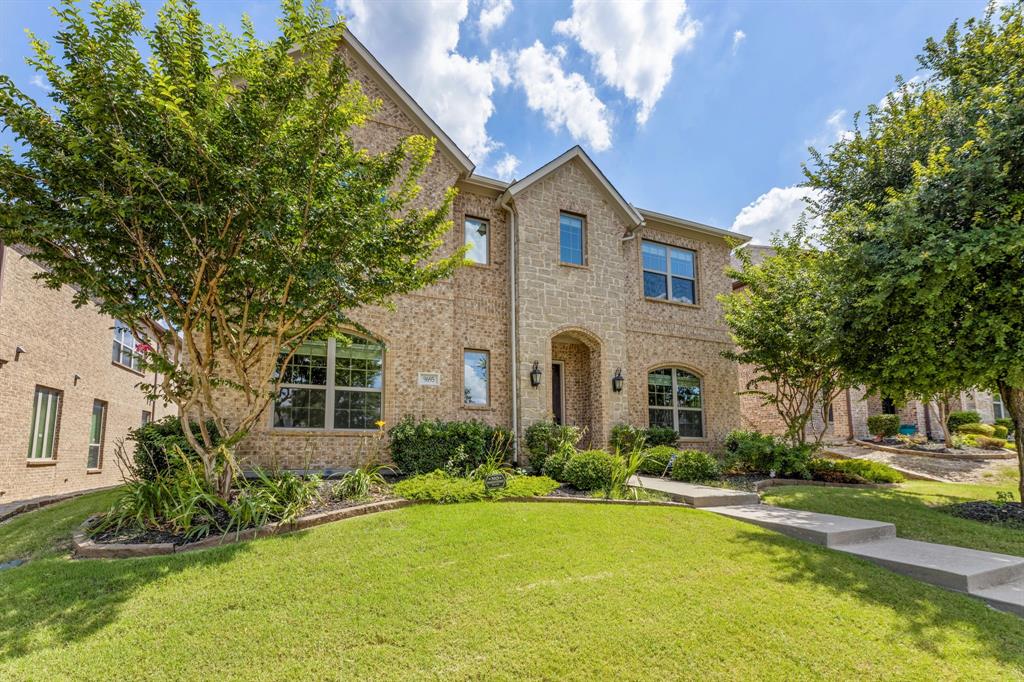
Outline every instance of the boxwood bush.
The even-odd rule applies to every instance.
[[[713,480],[718,478],[720,472],[717,460],[707,453],[695,450],[686,450],[678,453],[673,465],[670,475],[673,480],[688,482],[696,482]]]
[[[898,415],[890,414],[878,414],[867,417],[867,423],[868,431],[873,435],[881,437],[892,437],[898,434],[900,423]]]
[[[883,463],[859,459],[848,459],[844,460],[836,460],[834,464],[836,470],[859,476],[872,483],[899,483],[904,481],[904,476],[891,467]]]
[[[974,445],[977,447],[988,450],[1004,450],[1007,446],[1007,441],[1003,439],[981,435],[973,435]]]
[[[659,446],[675,446],[678,440],[678,434],[670,427],[655,427],[643,428],[625,424],[618,424],[611,429],[610,446],[622,453],[629,452],[641,442],[645,448],[651,448]]]
[[[542,470],[543,475],[551,478],[557,481],[564,481],[564,468],[569,459],[576,451],[573,446],[566,444],[559,447],[546,458],[543,465]]]
[[[169,416],[160,420],[151,422],[131,431],[126,439],[134,443],[133,456],[135,474],[140,480],[153,481],[160,475],[169,473],[173,466],[170,462],[181,462],[176,458],[167,458],[173,448],[180,448],[185,457],[201,469],[201,460],[184,435],[179,417]],[[207,422],[206,426],[216,445],[220,443],[221,439],[213,420]],[[191,423],[192,433],[201,441],[199,423]]]
[[[1007,435],[1012,435],[1014,431],[1013,419],[1009,418],[1001,418],[994,421],[995,425],[1004,427],[1007,431]]]
[[[531,425],[524,431],[524,442],[530,465],[534,472],[543,472],[545,460],[564,443],[574,447],[581,437],[580,429],[574,426],[558,425],[551,421],[541,421]]]
[[[959,425],[957,429],[958,433],[992,437],[996,435],[996,427],[988,424],[971,422]]]
[[[673,447],[665,445],[655,446],[644,451],[646,458],[637,471],[642,474],[657,476],[667,475],[666,469],[672,457],[678,455],[680,451]]]
[[[558,487],[558,483],[550,478],[539,476],[508,476],[506,488],[488,490],[482,480],[456,476],[442,470],[438,470],[405,479],[395,484],[393,491],[395,495],[407,499],[445,504],[511,497],[530,497],[547,495]]]
[[[440,469],[449,469],[461,472],[473,470],[497,451],[502,458],[508,455],[513,442],[511,433],[507,429],[491,426],[476,420],[465,421],[415,420],[408,416],[388,431],[391,458],[404,474],[413,474],[430,472]]]
[[[981,423],[980,413],[973,411],[956,411],[950,413],[947,419],[947,427],[952,434],[958,432],[960,426],[970,423]]]
[[[1005,425],[999,424],[995,424],[993,436],[996,438],[1005,439],[1009,436],[1009,429]]]
[[[607,489],[610,485],[614,466],[618,458],[614,455],[601,450],[587,450],[578,452],[570,456],[562,472],[564,481],[570,485],[581,490],[590,491]]]

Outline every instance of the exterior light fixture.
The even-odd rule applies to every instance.
[[[530,373],[530,381],[532,387],[538,387],[541,382],[542,371],[539,367],[539,364],[536,360],[533,364],[532,369]]]
[[[617,368],[615,374],[612,379],[612,385],[613,391],[617,393],[622,391],[623,388],[624,378],[621,371],[621,368]]]
[[[23,347],[19,346],[17,346],[15,350],[15,358],[14,356],[15,361],[21,360],[20,359],[21,355],[26,353],[27,352]]]

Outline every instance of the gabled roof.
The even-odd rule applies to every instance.
[[[734,231],[728,230],[665,214],[645,209],[636,209],[644,218],[671,226],[686,229],[711,236],[732,239],[742,244],[750,241],[751,237]]]
[[[420,106],[347,27],[344,32],[344,39],[356,55],[396,96],[399,106],[413,119],[423,124],[440,143],[442,147],[456,162],[467,176],[471,174],[475,166],[472,161]]]
[[[576,145],[543,166],[534,171],[522,179],[511,184],[502,195],[499,200],[502,205],[538,181],[564,165],[574,160],[579,160],[591,174],[612,200],[628,218],[634,228],[643,224],[644,219],[636,209],[626,201],[579,145]]]

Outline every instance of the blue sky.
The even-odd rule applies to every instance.
[[[504,178],[521,177],[578,142],[634,205],[752,234],[760,241],[794,221],[802,207],[801,168],[808,144],[828,145],[850,127],[853,113],[884,97],[897,73],[909,78],[918,73],[915,57],[927,37],[941,35],[952,20],[982,14],[985,1],[833,2],[532,2],[525,0],[341,0],[334,6],[349,17],[352,30],[472,158],[481,174]],[[44,0],[0,0],[0,69],[33,97],[46,95],[23,60],[29,52],[25,28],[49,39],[57,28]],[[237,28],[242,12],[250,13],[264,38],[274,36],[277,2],[247,0],[199,0],[206,21]],[[143,2],[150,16],[161,3]],[[13,143],[9,132],[2,131],[0,144]]]

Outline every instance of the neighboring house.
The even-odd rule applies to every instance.
[[[453,420],[479,420],[516,429],[520,441],[525,427],[549,419],[586,428],[586,443],[603,446],[616,423],[671,425],[687,447],[714,449],[739,422],[736,365],[720,356],[731,344],[716,295],[731,290],[726,271],[731,249],[728,239],[746,241],[735,233],[632,206],[579,147],[575,147],[520,180],[508,183],[476,175],[472,163],[350,33],[340,51],[367,94],[381,101],[381,109],[353,137],[373,153],[389,148],[411,133],[436,137],[438,151],[421,182],[423,203],[438,204],[449,186],[459,189],[451,214],[454,225],[441,250],[449,253],[467,243],[473,265],[461,267],[450,279],[397,299],[393,311],[373,307],[354,312],[354,318],[373,334],[349,345],[333,340],[307,343],[290,365],[279,395],[238,449],[243,465],[326,468],[350,466],[364,461],[379,419],[389,427],[405,417]]]
[[[147,401],[137,384],[155,380],[139,371],[131,333],[90,305],[77,309],[72,303],[73,292],[68,286],[54,291],[32,277],[42,269],[23,248],[0,245],[0,504],[115,485],[122,479],[114,454],[120,440],[146,420],[165,416],[170,410]]]

